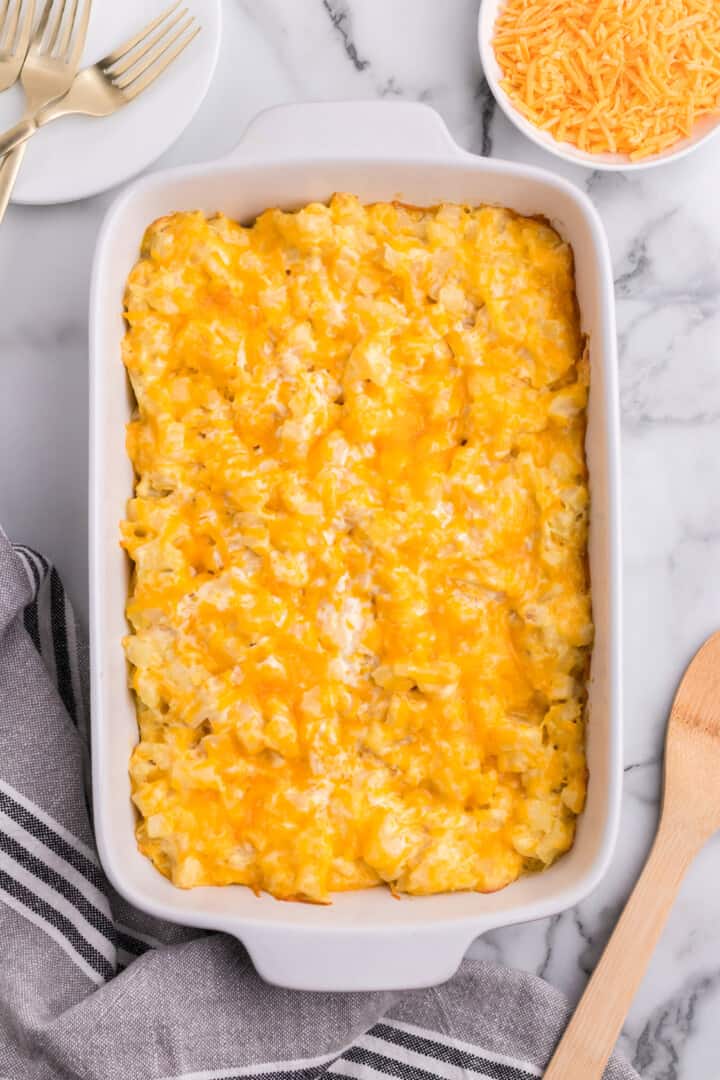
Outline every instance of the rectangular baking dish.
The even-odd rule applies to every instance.
[[[599,883],[611,856],[618,823],[621,783],[619,440],[613,286],[607,243],[599,218],[588,198],[565,180],[538,169],[474,156],[456,146],[438,115],[426,106],[406,103],[371,102],[285,106],[262,114],[251,124],[237,149],[222,161],[149,175],[126,189],[109,210],[98,241],[92,284],[90,322],[91,420],[90,560],[94,807],[100,858],[113,885],[129,902],[160,918],[230,933],[244,942],[261,976],[274,983],[303,990],[360,990],[417,987],[439,983],[452,975],[474,937],[492,928],[551,915],[578,903]],[[590,679],[588,753],[590,776],[588,800],[572,851],[543,874],[530,876],[493,895],[466,893],[396,900],[383,888],[340,894],[330,907],[283,903],[240,886],[178,890],[136,849],[127,761],[138,734],[122,648],[129,566],[118,542],[118,526],[132,491],[133,475],[125,450],[125,428],[133,404],[120,357],[124,287],[146,226],[162,214],[185,209],[219,210],[246,223],[267,207],[297,208],[312,200],[326,200],[334,191],[349,191],[366,201],[397,199],[422,206],[447,201],[500,204],[524,214],[544,214],[573,247],[582,325],[590,340],[591,382],[587,442],[592,502],[590,556],[596,638]]]

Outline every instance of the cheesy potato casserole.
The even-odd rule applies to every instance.
[[[241,883],[281,898],[328,902],[332,892],[387,883],[395,892],[492,891],[547,865],[569,848],[585,796],[584,705],[592,626],[586,555],[588,497],[584,444],[587,380],[570,249],[547,224],[496,207],[368,205],[345,193],[293,213],[269,209],[249,227],[198,212],[173,214],[152,224],[127,287],[123,355],[138,404],[127,438],[137,483],[121,533],[134,567],[126,645],[141,734],[130,763],[139,847],[180,887]]]

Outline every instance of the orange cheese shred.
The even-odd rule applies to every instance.
[[[536,126],[590,153],[621,153],[634,161],[661,152],[690,135],[695,124],[704,117],[720,113],[719,59],[720,55],[720,19],[715,0],[547,0],[542,5],[530,0],[506,0],[496,21],[493,46],[503,77],[500,84],[519,111]]]

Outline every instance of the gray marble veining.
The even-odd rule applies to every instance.
[[[474,945],[474,953],[540,973],[575,999],[589,974],[647,852],[657,817],[662,739],[668,703],[683,665],[706,634],[720,624],[720,208],[720,139],[685,160],[650,172],[625,174],[589,173],[557,161],[519,135],[494,105],[476,55],[477,0],[227,0],[220,64],[210,94],[188,131],[158,165],[213,158],[229,151],[254,113],[273,104],[295,100],[395,97],[425,101],[440,111],[458,142],[475,152],[539,164],[561,173],[592,195],[609,234],[616,281],[620,349],[624,504],[626,767],[621,835],[613,865],[599,889],[578,908],[546,921],[493,932]],[[86,621],[87,299],[93,244],[111,193],[83,203],[55,208],[11,208],[0,235],[0,520],[13,537],[41,548],[56,561]],[[627,1024],[621,1045],[647,1080],[716,1080],[720,1073],[720,840],[710,844],[692,868]]]

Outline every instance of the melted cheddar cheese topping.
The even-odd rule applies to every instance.
[[[178,887],[240,883],[281,897],[327,902],[332,892],[386,883],[398,893],[501,889],[524,871],[544,868],[570,847],[585,795],[584,704],[592,625],[586,561],[588,497],[584,449],[587,380],[570,249],[548,225],[495,207],[364,205],[350,194],[293,213],[269,209],[250,227],[200,213],[176,213],[151,225],[127,288],[123,355],[138,402],[127,445],[138,479],[121,534],[135,569],[127,613],[132,631],[125,641],[141,732],[130,765],[139,847]]]

